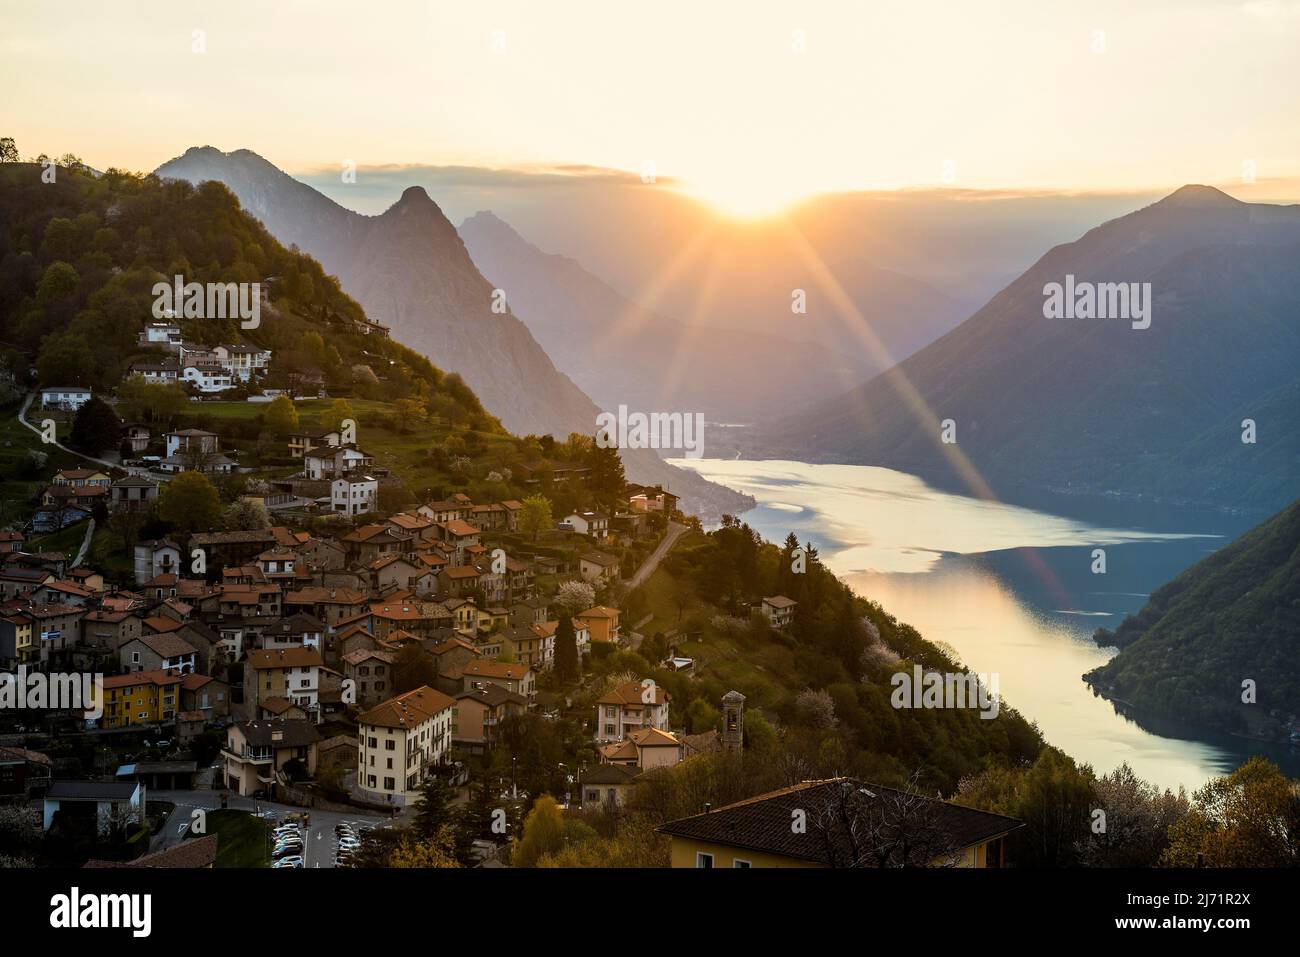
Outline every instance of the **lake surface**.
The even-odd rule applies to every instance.
[[[1139,723],[1093,691],[1080,677],[1115,654],[1090,640],[1098,627],[1115,628],[1125,616],[1140,609],[1151,592],[1255,523],[1222,514],[1043,495],[1026,506],[984,501],[936,489],[914,476],[884,468],[780,461],[680,459],[672,463],[754,496],[759,505],[741,518],[776,544],[790,532],[817,547],[821,560],[854,589],[934,641],[948,645],[966,666],[977,672],[997,672],[1005,701],[1037,724],[1048,741],[1103,774],[1126,760],[1141,777],[1162,787],[1194,789],[1258,752],[1281,764],[1291,776],[1300,776],[1300,756],[1285,745],[1264,745],[1229,737],[1213,738],[1145,715]],[[1105,549],[1106,573],[1093,574],[1093,549]]]

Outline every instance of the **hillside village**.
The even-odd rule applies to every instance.
[[[646,637],[619,607],[630,583],[644,581],[690,522],[669,490],[626,483],[612,500],[588,490],[592,466],[555,460],[517,465],[520,497],[478,502],[462,491],[394,510],[379,489],[406,484],[345,432],[357,430],[352,419],[326,429],[300,428],[291,392],[260,388],[275,367],[271,350],[219,345],[196,358],[173,323],[148,323],[140,347],[173,350],[177,358],[134,360],[116,395],[103,398],[90,388],[47,385],[34,394],[27,421],[51,415],[68,435],[100,404],[116,410],[139,384],[182,390],[203,415],[204,399],[237,383],[247,407],[295,409],[272,456],[263,444],[247,459],[220,427],[158,426],[117,418],[120,443],[50,475],[27,524],[3,533],[0,596],[0,669],[18,674],[79,672],[103,675],[103,713],[52,711],[35,727],[0,727],[0,732],[57,734],[64,747],[85,738],[121,762],[109,791],[124,794],[128,810],[141,793],[117,785],[143,783],[169,791],[205,785],[235,797],[305,807],[352,806],[361,814],[401,814],[419,806],[432,777],[457,789],[486,777],[511,721],[571,719],[581,730],[562,761],[566,802],[616,810],[644,771],[674,766],[694,754],[741,749],[744,695],[734,691],[718,703],[731,717],[724,730],[690,734],[670,716],[669,692],[645,675],[595,676],[591,663],[642,644]],[[240,492],[226,506],[220,529],[174,527],[159,514],[184,485],[217,498],[215,482]],[[97,778],[48,780],[50,755],[19,749],[19,782],[31,793],[96,792]],[[772,628],[788,627],[794,601],[771,595],[760,606]],[[689,679],[696,662],[672,649],[657,665]],[[476,854],[489,861],[504,842],[484,830]],[[518,782],[500,776],[503,799],[520,800]],[[309,394],[296,399],[302,408],[332,400]],[[151,761],[133,761],[142,745]]]

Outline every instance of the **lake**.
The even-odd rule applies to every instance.
[[[934,641],[948,645],[969,669],[998,675],[1006,702],[1038,725],[1048,741],[1103,774],[1126,760],[1141,777],[1162,787],[1196,789],[1211,777],[1230,772],[1252,754],[1261,753],[1300,777],[1300,756],[1285,745],[1264,745],[1225,736],[1218,738],[1145,715],[1139,723],[1093,691],[1080,677],[1115,654],[1090,640],[1098,627],[1115,628],[1126,614],[1137,612],[1152,591],[1249,528],[1254,522],[1217,513],[1042,495],[1019,505],[986,501],[939,490],[913,475],[877,467],[731,459],[676,459],[672,463],[754,496],[759,505],[741,517],[767,539],[779,543],[791,532],[816,546],[821,560],[854,589]],[[1094,548],[1105,551],[1105,573],[1094,573]]]

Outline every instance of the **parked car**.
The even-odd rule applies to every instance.
[[[304,865],[304,859],[300,856],[292,856],[278,859],[272,863],[271,867],[276,868],[302,868]]]

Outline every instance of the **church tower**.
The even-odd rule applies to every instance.
[[[743,747],[744,718],[743,714],[746,697],[738,691],[732,690],[722,697],[723,710],[723,729],[721,737],[723,748],[727,751],[740,751]]]

